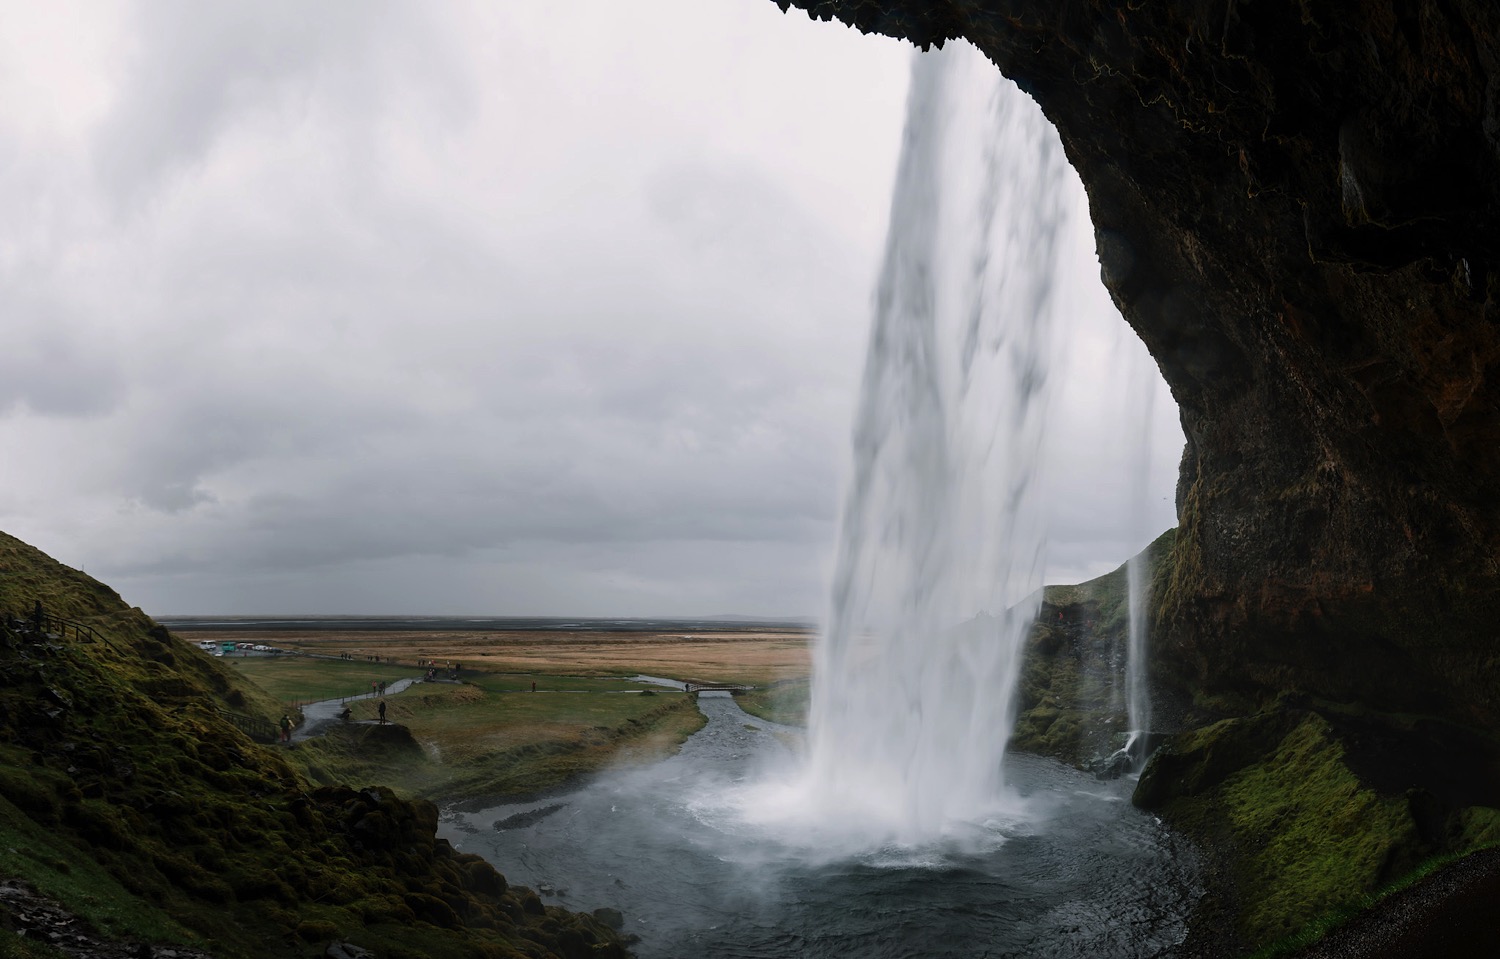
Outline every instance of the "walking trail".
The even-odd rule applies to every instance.
[[[309,704],[302,708],[304,721],[292,731],[291,741],[295,743],[323,734],[329,726],[338,720],[348,703],[358,700],[376,698],[382,695],[392,695],[402,692],[418,680],[414,677],[389,683],[384,693],[371,693],[322,701]]]

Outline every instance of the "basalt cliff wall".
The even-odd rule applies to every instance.
[[[1473,726],[1500,722],[1500,572],[1495,561],[1500,524],[1500,321],[1496,222],[1500,204],[1500,7],[1482,0],[1291,0],[1283,3],[1073,0],[793,1],[811,15],[929,45],[966,37],[1036,100],[1053,121],[1088,191],[1104,280],[1121,312],[1152,352],[1179,405],[1187,442],[1178,490],[1179,525],[1170,578],[1157,592],[1156,667],[1163,678],[1218,706],[1248,709],[1282,691],[1440,715]]]

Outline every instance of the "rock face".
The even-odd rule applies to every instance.
[[[1159,812],[1195,836],[1209,852],[1209,894],[1198,904],[1185,955],[1247,955],[1324,917],[1359,908],[1361,894],[1377,891],[1435,856],[1459,855],[1500,842],[1500,743],[1458,725],[1332,707],[1290,698],[1251,716],[1227,719],[1173,738],[1153,755],[1134,795],[1136,805]],[[1480,910],[1457,902],[1445,911],[1445,923],[1465,923],[1493,911],[1487,901]],[[1361,949],[1338,954],[1353,956],[1406,955]],[[1486,950],[1451,955],[1491,955],[1493,943]]]
[[[1440,715],[1474,725],[1500,722],[1500,573],[1495,560],[1500,531],[1500,283],[1496,225],[1500,204],[1500,9],[1486,0],[1303,0],[1293,3],[1083,0],[793,0],[813,16],[930,44],[965,36],[1043,106],[1088,190],[1105,282],[1126,319],[1149,347],[1180,406],[1187,443],[1178,491],[1180,526],[1170,581],[1159,592],[1158,667],[1184,687],[1244,709],[1281,689]]]
[[[1022,651],[1022,668],[1017,691],[1017,715],[1010,742],[1011,749],[1053,757],[1103,775],[1117,775],[1139,767],[1138,756],[1119,753],[1129,743],[1128,701],[1126,673],[1129,643],[1127,563],[1108,574],[1075,586],[1046,586],[1041,607]],[[1168,530],[1147,547],[1139,557],[1146,565],[1148,581],[1167,575],[1176,530]],[[1162,721],[1151,732],[1182,728],[1181,710],[1158,688],[1152,698]],[[1121,762],[1111,765],[1112,756]]]

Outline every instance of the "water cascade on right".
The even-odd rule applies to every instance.
[[[1152,710],[1149,687],[1149,627],[1148,608],[1151,571],[1147,554],[1143,551],[1133,555],[1127,562],[1128,638],[1125,670],[1127,719],[1130,731],[1124,748],[1131,768],[1138,773],[1149,755]],[[1127,355],[1125,419],[1130,445],[1126,458],[1129,528],[1130,539],[1136,543],[1149,542],[1154,531],[1148,528],[1148,496],[1152,458],[1156,371],[1148,356],[1138,351]]]
[[[803,808],[824,809],[841,827],[906,846],[1001,824],[1011,808],[1000,765],[1011,728],[1020,646],[1036,614],[1045,562],[1044,439],[1054,371],[1053,339],[1066,321],[1074,288],[1098,269],[1090,257],[1078,263],[1076,230],[1089,230],[1084,197],[1053,129],[1034,103],[965,43],[915,56],[904,139],[854,436],[853,472],[844,507],[829,614],[816,656]]]

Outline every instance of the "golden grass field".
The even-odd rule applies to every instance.
[[[809,676],[812,631],[799,629],[727,628],[713,632],[618,632],[601,630],[472,632],[374,631],[173,631],[185,640],[247,641],[311,653],[350,653],[359,660],[375,655],[401,663],[414,663],[419,660],[456,661],[469,668],[485,671],[613,676],[643,674],[687,681],[744,683],[754,686]]]

